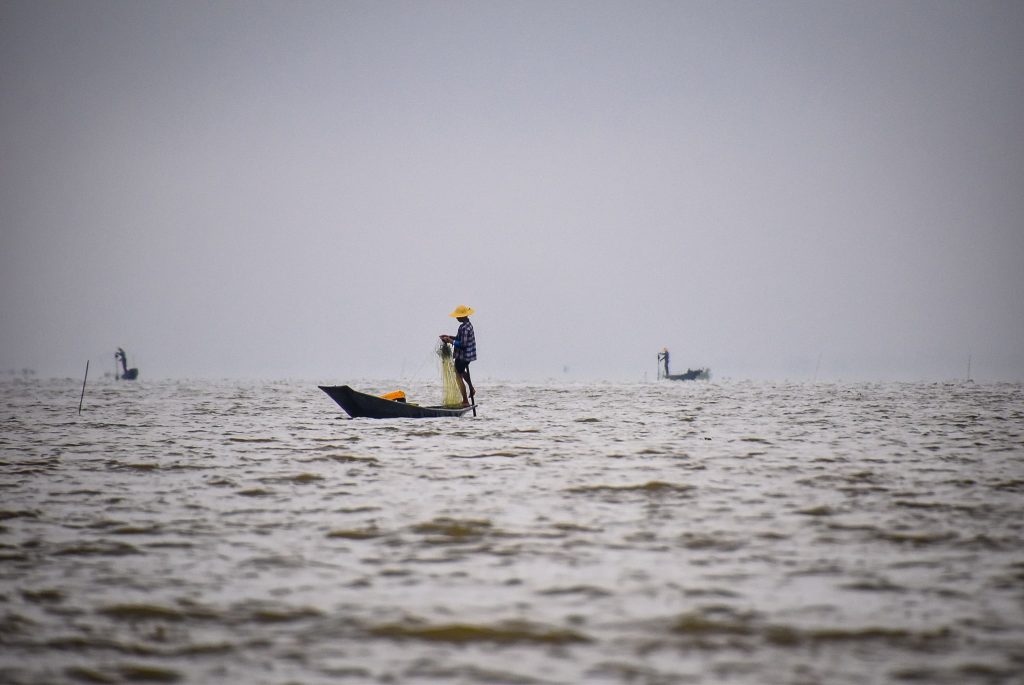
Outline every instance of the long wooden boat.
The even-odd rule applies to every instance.
[[[662,377],[670,380],[677,380],[681,381],[690,380],[710,380],[710,370],[705,368],[699,369],[688,369],[686,373],[680,374],[667,374]]]
[[[474,406],[464,407],[422,406],[376,396],[356,391],[346,385],[340,386],[317,386],[322,390],[353,418],[374,418],[378,419],[395,418],[428,418],[459,417],[474,409]]]

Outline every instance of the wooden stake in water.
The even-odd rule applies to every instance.
[[[84,401],[84,394],[88,375],[89,365],[89,361],[88,359],[85,371],[85,376],[83,380],[83,386],[81,394],[79,407],[78,411],[79,415],[81,414],[83,399]]]

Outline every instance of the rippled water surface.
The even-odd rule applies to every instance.
[[[350,420],[312,383],[98,381],[88,388],[80,417],[78,381],[0,382],[0,681],[15,683],[709,683],[1021,683],[1024,666],[1024,392],[1021,384],[805,384],[699,383],[533,385],[480,383],[477,419]],[[434,404],[441,389],[426,385],[407,388],[411,398]],[[383,393],[396,384],[363,382],[360,389]]]

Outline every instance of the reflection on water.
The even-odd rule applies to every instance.
[[[1020,384],[817,384],[683,383],[481,387],[478,419],[350,420],[312,383],[152,382],[92,386],[78,417],[78,383],[69,381],[0,382],[0,674],[10,683],[850,683],[1018,683],[1024,671],[1024,390]],[[414,385],[409,397],[433,401],[438,388]],[[395,383],[357,383],[368,391],[394,389]]]

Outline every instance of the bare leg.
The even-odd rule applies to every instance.
[[[475,400],[475,389],[472,382],[470,374],[467,367],[465,374],[465,380],[468,386],[469,390],[469,397],[471,400]]]

